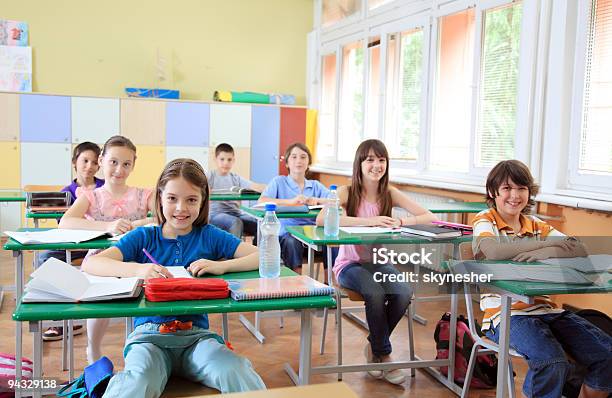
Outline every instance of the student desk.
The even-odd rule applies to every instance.
[[[441,214],[439,213],[451,214],[459,216],[459,222],[463,223],[467,223],[467,214],[474,213],[478,213],[489,208],[485,202],[458,202],[436,203],[429,203],[425,202],[420,204],[425,207],[434,214]]]
[[[225,394],[222,395],[227,398],[289,398],[287,397],[298,398],[325,397],[344,398],[358,398],[355,392],[351,390],[347,384],[343,382],[337,382],[333,383],[328,383],[312,385],[297,386],[254,391]],[[210,395],[205,396],[210,398]]]
[[[327,256],[329,261],[331,256],[329,246],[350,245],[395,244],[453,244],[453,257],[458,258],[458,248],[460,243],[473,240],[471,235],[450,239],[440,239],[432,240],[413,235],[406,235],[398,233],[366,234],[353,234],[340,231],[338,237],[325,237],[323,227],[309,226],[291,226],[286,228],[290,234],[307,246],[309,251],[309,259],[311,256],[310,252],[321,251],[324,244],[328,246]],[[458,301],[456,290],[456,284],[452,284],[451,297],[451,323],[449,347],[449,360],[423,360],[415,355],[416,360],[395,363],[395,367],[406,368],[423,368],[440,382],[455,393],[460,394],[460,388],[454,384],[454,369],[451,365],[447,376],[442,375],[436,368],[440,366],[446,366],[450,363],[454,363],[456,330],[457,308]],[[336,373],[365,371],[371,368],[371,364],[365,365],[340,365],[334,366],[327,366],[313,369],[313,373]],[[418,267],[415,267],[415,272],[418,272]]]
[[[501,295],[501,307],[500,330],[498,368],[496,397],[505,397],[508,373],[509,345],[509,332],[511,300],[513,298],[530,304],[534,303],[535,296],[559,294],[602,293],[607,293],[612,292],[612,283],[607,286],[595,285],[568,285],[564,284],[535,282],[515,281],[495,281],[488,283],[478,283],[481,287]]]
[[[264,343],[265,337],[260,331],[259,326],[260,318],[264,317],[259,312],[255,312],[255,325],[242,315],[239,318],[244,327],[261,343]],[[306,213],[301,212],[299,213],[276,213],[277,218],[281,219],[290,218],[300,218],[315,219],[320,211],[320,209],[313,209]],[[245,213],[255,218],[258,222],[258,232],[259,230],[259,222],[265,217],[265,210],[261,209],[257,209],[247,206],[242,205],[240,208]],[[309,252],[308,262],[310,271],[310,276],[314,278],[314,257],[311,257]],[[265,317],[270,317],[282,316],[282,313],[275,312],[266,314]]]
[[[15,275],[16,302],[19,303],[24,290],[24,269],[23,252],[29,250],[66,250],[66,262],[70,263],[70,250],[105,249],[112,246],[117,242],[105,238],[92,240],[87,242],[77,243],[30,244],[24,245],[10,238],[4,246],[4,250],[11,251],[16,260]],[[64,330],[69,330],[69,332],[63,334],[62,339],[63,347],[62,368],[66,370],[66,362],[69,362],[68,369],[72,375],[73,364],[72,345],[72,322],[64,322]],[[21,345],[22,326],[21,322],[16,322],[15,326],[16,330],[16,339]],[[19,231],[34,231],[38,230],[43,231],[48,229],[21,228]],[[70,357],[66,359],[67,353],[65,347],[67,347],[67,342],[70,346]],[[55,320],[53,317],[48,320]],[[82,320],[87,318],[78,318]],[[58,320],[63,318],[55,318]]]
[[[299,371],[298,376],[287,363],[284,367],[294,382],[301,385],[309,384],[312,369],[311,360],[312,330],[311,319],[313,310],[334,307],[336,302],[332,296],[317,296],[259,300],[235,301],[230,298],[210,300],[198,300],[167,302],[148,302],[142,294],[139,299],[127,301],[117,301],[75,304],[55,303],[18,303],[12,319],[18,323],[29,322],[29,329],[33,334],[33,378],[40,378],[42,374],[42,356],[41,321],[55,319],[67,320],[72,319],[174,315],[262,311],[273,310],[301,310],[301,319]],[[226,279],[258,278],[258,271],[247,271],[249,272],[232,273],[214,277]],[[22,354],[22,339],[16,338],[16,354],[19,359]],[[295,273],[284,266],[281,271],[281,277],[295,275]],[[21,365],[18,360],[16,374],[21,376]],[[33,395],[40,396],[40,391]]]
[[[26,200],[26,196],[24,191],[23,191],[17,190],[19,191],[0,191],[0,202],[25,202]]]
[[[0,191],[0,202],[25,202],[26,200],[25,193],[22,191]],[[4,290],[2,286],[0,286],[0,308],[3,301]],[[0,224],[1,226],[1,221]]]
[[[58,219],[58,220],[62,218],[64,214],[64,212],[51,212],[47,213],[43,212],[34,212],[26,211],[26,218],[29,219],[33,219],[34,221],[34,228],[39,228],[39,220],[44,219]]]
[[[209,198],[213,201],[254,201],[259,200],[260,194],[237,194],[239,193],[231,194],[221,194],[211,193]]]
[[[316,219],[317,215],[322,210],[318,209],[312,209],[306,213],[302,212],[294,213],[289,213],[285,212],[281,213],[276,213],[277,218],[303,218]],[[261,209],[257,209],[247,206],[242,205],[240,208],[243,212],[259,220],[263,219],[265,215],[265,210]]]

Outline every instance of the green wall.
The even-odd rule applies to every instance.
[[[306,48],[306,35],[312,28],[313,0],[107,0],[101,1],[79,0],[20,0],[2,2],[0,18],[27,21],[30,29],[30,44],[33,49],[33,91],[58,94],[104,96],[124,96],[124,87],[155,87],[181,90],[181,99],[211,100],[214,90],[277,92],[294,94],[298,104],[305,104]],[[160,57],[165,60],[165,65],[158,66]],[[166,80],[159,80],[160,69]]]

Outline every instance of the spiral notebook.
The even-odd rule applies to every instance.
[[[334,289],[305,275],[300,275],[276,278],[264,278],[233,280],[228,280],[232,298],[237,301],[248,300],[295,297],[306,296],[329,295],[334,294]]]

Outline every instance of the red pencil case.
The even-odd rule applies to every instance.
[[[208,278],[154,278],[146,281],[145,286],[145,296],[148,301],[168,301],[191,300],[199,300],[225,298],[229,296],[229,289],[228,284],[224,279]]]

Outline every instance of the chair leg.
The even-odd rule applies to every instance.
[[[320,354],[323,355],[324,353],[325,346],[326,332],[328,316],[328,308],[324,308],[323,313],[323,323],[321,339],[320,344]]]
[[[342,310],[341,295],[338,291],[336,295],[337,304],[336,309],[337,331],[337,364],[341,366],[343,361],[342,356]],[[338,373],[338,381],[342,381],[342,377],[343,377],[342,373]]]
[[[464,398],[468,396],[470,385],[478,354],[479,344],[475,343],[472,350],[470,357],[466,374],[461,395],[461,398]],[[454,367],[454,364],[450,365]]]
[[[508,369],[509,373],[508,376],[508,383],[509,397],[511,398],[515,398],[516,396],[513,367],[511,357],[508,362]]]
[[[410,358],[411,362],[416,360],[416,356],[414,344],[413,325],[413,320],[412,305],[409,305],[408,308],[408,321],[407,319],[408,324],[409,344]],[[411,377],[415,377],[416,373],[416,369],[411,367],[410,373]]]

